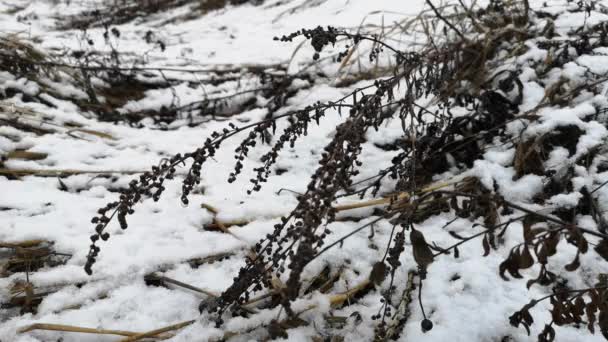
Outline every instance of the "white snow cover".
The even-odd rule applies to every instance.
[[[262,147],[253,150],[245,161],[243,173],[235,184],[225,181],[235,165],[233,152],[244,135],[237,135],[222,146],[224,151],[203,166],[203,184],[191,195],[189,207],[180,206],[181,176],[169,183],[160,201],[139,203],[127,229],[123,232],[115,221],[110,226],[111,240],[100,244],[101,252],[91,277],[83,269],[93,228],[90,222],[97,209],[118,198],[114,189],[125,187],[135,175],[119,175],[107,178],[85,174],[61,178],[25,176],[17,181],[0,175],[0,242],[42,239],[53,241],[55,250],[73,255],[64,266],[42,268],[28,277],[37,288],[61,287],[42,301],[36,314],[15,315],[7,309],[0,313],[0,341],[117,341],[116,336],[36,331],[22,334],[16,330],[35,322],[143,332],[195,318],[197,322],[181,330],[167,341],[204,341],[221,338],[223,333],[197,307],[204,296],[183,289],[146,286],[143,275],[164,269],[166,276],[218,294],[229,286],[243,264],[246,250],[271,230],[276,219],[296,206],[296,193],[304,191],[324,147],[331,137],[332,128],[344,119],[330,110],[319,126],[281,156],[276,166],[289,171],[272,177],[260,192],[247,195],[254,168],[260,166],[259,157],[267,151]],[[120,25],[121,36],[115,40],[120,51],[137,55],[151,48],[140,39],[150,29],[166,43],[166,52],[153,50],[147,57],[153,66],[201,67],[224,64],[269,64],[289,61],[299,42],[285,43],[274,41],[273,37],[320,25],[357,28],[362,22],[383,25],[414,15],[424,8],[425,0],[328,0],[290,14],[289,10],[310,0],[281,1],[271,0],[260,6],[244,5],[214,11],[192,21],[164,22],[187,11],[184,7],[160,14],[155,20]],[[507,317],[534,298],[546,295],[549,290],[535,285],[528,291],[524,280],[503,281],[498,275],[498,266],[510,250],[504,247],[484,258],[481,243],[473,242],[463,248],[458,259],[447,256],[438,259],[429,267],[423,301],[434,328],[425,334],[420,330],[421,310],[415,301],[400,341],[500,341],[504,335],[521,342],[534,339],[550,316],[545,302],[535,308],[531,335],[510,325]],[[20,148],[49,155],[39,161],[9,160],[4,165],[10,168],[136,171],[148,169],[162,158],[196,149],[210,133],[229,124],[263,119],[267,111],[256,109],[238,114],[227,121],[211,121],[192,128],[179,121],[165,131],[149,123],[142,128],[99,122],[70,103],[45,95],[55,108],[15,100],[12,105],[26,107],[53,118],[56,123],[75,121],[89,129],[110,134],[114,139],[85,135],[86,139],[75,139],[64,131],[39,136],[0,126],[0,154]],[[97,1],[16,0],[0,2],[0,32],[41,40],[41,49],[79,48],[84,43],[78,31],[54,31],[57,14],[75,14],[86,8],[95,8]],[[582,119],[594,113],[594,104],[607,102],[604,95],[569,108],[545,108],[534,126],[515,121],[508,129],[533,138],[562,126],[575,125],[584,132],[573,156],[565,149],[554,149],[545,167],[559,170],[590,150],[604,144],[608,132],[602,124]],[[383,221],[375,225],[375,238],[369,239],[369,229],[359,232],[340,247],[332,249],[306,267],[302,279],[310,279],[328,264],[351,264],[332,291],[346,291],[365,278],[390,241],[391,225]],[[510,166],[515,149],[491,149],[467,174],[477,176],[491,190],[495,182],[506,199],[537,209],[531,199],[543,188],[543,177],[530,175],[514,180],[515,170]],[[373,293],[344,309],[331,309],[326,296],[316,293],[293,304],[295,308],[317,307],[302,317],[322,329],[324,312],[345,317],[356,311],[368,318],[379,310],[381,294]],[[380,132],[369,132],[361,159],[377,168],[390,165],[391,157],[373,145],[392,142],[400,133],[400,122],[393,121]],[[287,105],[291,110],[319,101],[334,100],[367,83],[362,81],[345,89],[319,84],[297,94]],[[553,206],[572,207],[579,201],[583,184],[596,185],[608,180],[608,174],[576,169],[579,183],[572,193],[556,195],[549,200]],[[429,242],[446,245],[455,240],[442,228],[454,215],[438,215],[417,226]],[[573,67],[560,72],[574,79],[580,73],[574,67],[583,67],[595,73],[608,72],[606,51],[581,57]],[[152,109],[172,103],[172,92],[152,90],[142,100],[126,103],[122,111]],[[225,329],[242,333],[285,313],[278,310],[262,312],[248,319],[236,318],[227,321]],[[532,69],[525,72],[523,111],[533,108],[543,99],[544,91]],[[232,229],[233,235],[203,230],[204,225],[213,222],[214,214],[200,207],[201,202],[219,209],[217,219],[224,221],[243,220],[253,222]],[[185,83],[173,87],[183,106],[209,93],[231,91],[220,87],[193,89]],[[601,334],[592,335],[583,327],[557,327],[558,341],[602,341]],[[374,322],[365,318],[363,325],[350,321],[344,329],[347,341],[371,340]],[[0,72],[0,88],[18,88],[28,95],[43,92],[37,84]],[[329,227],[334,233],[328,237],[328,244],[370,220],[366,218],[359,222],[335,222]],[[320,333],[312,325],[289,330],[289,341],[308,341]],[[11,297],[7,290],[26,275],[19,273],[0,279],[0,303]],[[185,261],[224,253],[235,253],[225,260],[193,268]],[[593,265],[593,272],[608,272],[606,261],[589,253],[580,257],[582,265]],[[45,84],[59,93],[85,97],[83,91],[49,79]],[[589,270],[584,267],[568,275],[570,283],[586,287],[595,280],[584,276]],[[449,229],[468,235],[481,231],[467,220],[457,219]],[[415,264],[411,253],[404,253],[396,279],[405,279]],[[583,17],[560,15],[554,24],[560,31],[579,24]],[[292,59],[290,73],[313,55],[307,44]],[[507,242],[521,239],[521,226],[515,222],[504,237]],[[567,248],[551,263],[568,263],[576,252]],[[546,58],[533,48],[516,63]],[[566,2],[549,1],[548,11],[559,14]],[[608,188],[597,191],[600,205],[608,208]],[[580,226],[593,226],[590,217],[577,217]],[[586,19],[589,24],[608,20],[599,14]],[[102,29],[90,29],[88,35],[100,38]],[[522,273],[534,277],[538,271],[537,266]],[[361,179],[374,174],[374,170],[362,170]],[[364,217],[372,212],[366,209],[352,215]],[[16,21],[17,15],[36,19]],[[406,283],[398,283],[397,292],[404,290]],[[244,337],[235,336],[230,341],[245,341]],[[530,1],[537,8],[544,1]]]

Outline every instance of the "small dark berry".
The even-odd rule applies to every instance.
[[[428,331],[432,330],[433,326],[433,325],[432,321],[428,319],[425,319],[421,321],[421,327],[423,332],[425,333]]]

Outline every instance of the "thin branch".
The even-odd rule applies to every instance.
[[[64,169],[44,169],[40,170],[32,169],[20,169],[0,168],[0,175],[25,176],[31,175],[35,176],[44,177],[57,177],[74,175],[87,174],[127,174],[129,175],[134,174],[138,174],[146,172],[137,170],[133,171],[123,170],[86,170]]]
[[[145,333],[137,334],[119,341],[120,342],[131,342],[138,341],[145,338],[158,336],[160,334],[171,331],[181,329],[194,323],[196,320],[190,320],[175,324],[162,328],[150,331]]]
[[[159,280],[159,281],[171,284],[187,289],[200,293],[201,293],[213,298],[217,298],[218,296],[219,295],[210,291],[193,286],[179,281],[162,275],[152,274],[150,278]]]
[[[458,34],[463,41],[468,42],[468,39],[452,24],[440,14],[440,13],[430,0],[426,0],[427,4],[431,7],[437,17]]]
[[[140,335],[141,333],[129,331],[118,330],[98,329],[67,325],[57,324],[40,323],[36,323],[31,325],[20,328],[16,331],[19,333],[24,333],[36,330],[56,331],[67,332],[83,333],[105,335],[114,335],[131,337]],[[157,338],[169,338],[172,336],[166,335],[160,335],[162,333],[156,334]]]

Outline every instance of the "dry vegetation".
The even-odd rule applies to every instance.
[[[295,75],[286,74],[287,65],[227,67],[203,72],[202,83],[219,83],[241,78],[257,79],[261,85],[218,97],[211,95],[197,103],[150,112],[116,113],[129,99],[140,98],[146,89],[172,87],[172,77],[145,81],[146,75],[172,71],[143,65],[125,66],[119,55],[103,56],[74,51],[70,61],[42,54],[28,44],[6,36],[0,42],[0,68],[44,85],[40,77],[68,79],[88,97],[70,99],[100,119],[136,125],[143,117],[152,117],[158,124],[189,117],[193,126],[209,119],[220,119],[263,104],[271,110],[264,120],[239,126],[233,124],[207,138],[199,148],[166,159],[136,179],[92,219],[94,229],[86,270],[91,275],[104,241],[112,242],[106,226],[116,219],[125,230],[141,199],[159,199],[182,165],[187,165],[181,201],[186,205],[205,173],[205,163],[223,151],[222,143],[240,132],[249,132],[235,152],[235,169],[226,177],[230,183],[240,176],[248,152],[261,145],[267,148],[250,188],[242,191],[255,192],[272,180],[272,168],[281,152],[319,125],[329,110],[337,109],[346,117],[323,152],[306,192],[299,195],[297,206],[278,220],[272,233],[260,240],[250,251],[245,265],[223,293],[212,293],[162,275],[161,270],[145,279],[151,285],[181,287],[207,295],[199,309],[220,327],[231,316],[249,317],[280,308],[288,315],[251,330],[265,329],[268,339],[286,337],[290,328],[311,324],[300,317],[316,305],[292,307],[294,302],[316,292],[326,295],[332,307],[349,306],[375,290],[383,293],[377,316],[356,318],[376,321],[375,341],[397,339],[410,316],[410,305],[420,305],[424,314],[424,284],[429,266],[438,258],[459,257],[460,250],[474,243],[483,245],[484,257],[504,246],[504,234],[513,227],[522,227],[521,240],[511,248],[496,274],[506,280],[523,277],[521,270],[537,267],[538,274],[526,284],[551,288],[548,296],[532,300],[504,321],[529,330],[534,321],[530,310],[542,301],[551,301],[551,318],[538,338],[540,342],[556,340],[554,326],[581,324],[608,337],[608,281],[598,273],[598,283],[588,288],[571,288],[559,280],[562,272],[574,272],[581,266],[579,255],[595,252],[608,261],[608,238],[606,223],[594,193],[602,186],[582,188],[580,202],[572,208],[555,207],[546,202],[554,195],[572,192],[576,166],[604,165],[605,150],[598,146],[578,155],[575,163],[562,170],[546,169],[545,162],[556,148],[566,148],[572,156],[584,131],[573,124],[535,135],[523,134],[524,128],[538,126],[545,108],[566,108],[599,91],[607,76],[588,73],[583,81],[550,78],[550,71],[600,47],[608,47],[608,28],[605,24],[583,25],[564,36],[556,33],[550,13],[529,6],[527,1],[491,1],[487,7],[460,5],[436,7],[428,0],[428,11],[392,27],[361,27],[356,31],[328,27],[303,30],[275,39],[288,42],[303,36],[314,48],[313,60],[323,61],[320,54],[332,46],[344,48],[333,57],[343,66],[354,65],[357,58],[369,58],[372,62],[390,58],[390,66],[343,70],[335,84],[342,87],[370,78],[369,87],[357,89],[343,98],[280,114],[275,114],[300,88],[290,87],[295,79],[324,83],[326,76],[314,72],[314,65]],[[311,280],[300,277],[306,266],[332,248],[336,248],[354,234],[382,220],[392,223],[391,241],[365,281],[344,292],[331,291],[346,265],[331,265]],[[512,163],[516,180],[531,174],[545,177],[544,190],[532,200],[546,210],[540,212],[506,199],[497,183],[492,186],[472,175],[435,182],[435,177],[455,167],[464,171],[474,166],[488,148],[499,144],[516,148]],[[225,6],[225,1],[146,1],[144,5],[124,1],[100,11],[75,16],[68,24],[73,27],[106,25],[109,35],[118,34],[108,27],[188,3],[203,12]],[[359,181],[359,169],[372,166],[360,157],[368,130],[382,130],[387,120],[400,120],[403,125],[403,138],[384,149],[398,152],[389,168],[377,170],[375,177]],[[0,244],[7,253],[3,272],[35,272],[37,267],[61,263],[66,257],[44,241],[25,241],[19,244]],[[545,87],[544,98],[534,107],[522,112],[523,90],[520,68],[502,67],[528,52],[530,42],[551,52],[545,62],[527,61]],[[483,231],[466,236],[443,228],[456,239],[454,244],[442,246],[430,243],[416,227],[429,218],[448,211],[456,218],[466,218]],[[122,335],[125,341],[169,337],[172,332],[196,321],[192,320],[145,333],[36,324],[22,330],[44,329]],[[328,245],[328,224],[345,218],[336,214],[365,207],[375,207],[374,219]],[[30,124],[25,111],[18,119],[0,116],[2,124],[39,134],[58,129],[113,138],[83,127]],[[27,283],[16,286],[11,306],[26,312],[34,310],[46,292],[38,289],[34,294]],[[425,33],[426,41],[407,50],[393,45],[391,33],[406,29]],[[565,244],[577,249],[575,258],[560,269],[549,266]],[[232,227],[249,223],[215,221],[204,228],[231,234]],[[340,339],[340,327],[349,317],[327,316],[327,323],[335,327],[332,341]],[[572,218],[579,214],[592,216],[598,230],[578,226]],[[581,2],[573,12],[605,11],[603,7],[593,2]],[[46,158],[26,151],[13,151],[4,158]],[[338,198],[360,195],[358,204],[336,205]],[[403,253],[413,254],[417,267],[401,265]],[[221,260],[232,255],[220,255],[203,260],[191,260],[192,265]],[[40,172],[0,169],[13,177]],[[391,193],[379,193],[386,180],[395,181]],[[523,130],[516,135],[506,126],[519,120]],[[278,119],[290,121],[285,131],[275,131]],[[596,114],[583,120],[601,122],[602,108],[596,108]],[[421,323],[422,330],[431,330],[434,324],[426,317]],[[58,170],[53,176],[75,173],[79,170]],[[255,93],[269,100],[266,104],[256,103]],[[204,204],[204,208],[216,214],[220,209]],[[456,108],[465,110],[467,115],[453,115]],[[242,332],[225,331],[225,339]],[[431,105],[421,105],[423,98],[432,98]],[[397,293],[395,282],[407,284]],[[102,79],[103,87],[91,78]],[[111,17],[113,22],[99,21]]]

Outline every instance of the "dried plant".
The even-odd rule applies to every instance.
[[[276,223],[272,232],[258,242],[231,285],[218,298],[201,303],[201,310],[214,313],[217,326],[221,326],[228,314],[248,316],[249,312],[244,307],[253,300],[256,292],[271,291],[273,298],[266,308],[282,306],[291,321],[273,322],[267,327],[270,337],[283,336],[290,325],[299,319],[291,304],[308,291],[301,276],[306,266],[328,250],[344,242],[354,234],[382,220],[393,224],[390,243],[369,274],[369,279],[335,301],[341,304],[376,288],[381,289],[383,299],[377,314],[376,340],[385,340],[399,335],[407,315],[399,308],[415,286],[424,320],[420,324],[424,332],[433,329],[433,324],[424,311],[422,289],[429,267],[437,257],[450,254],[457,258],[464,244],[479,238],[485,257],[500,247],[506,230],[521,226],[524,238],[512,247],[497,271],[503,279],[524,278],[520,271],[537,265],[540,273],[526,285],[550,286],[558,283],[559,270],[549,267],[549,261],[565,244],[576,248],[575,258],[563,268],[571,273],[581,265],[580,255],[587,253],[592,240],[598,254],[608,260],[608,242],[604,222],[593,195],[597,189],[585,189],[585,195],[575,208],[550,207],[541,213],[506,199],[498,184],[489,185],[474,177],[464,178],[442,187],[432,187],[434,177],[452,169],[466,171],[479,161],[487,148],[499,144],[516,148],[513,164],[517,179],[531,174],[540,175],[547,182],[544,191],[533,200],[544,206],[552,195],[570,192],[574,172],[557,172],[543,167],[550,152],[557,147],[566,147],[573,152],[582,133],[574,127],[565,126],[551,133],[529,136],[505,129],[512,121],[534,126],[542,108],[569,106],[582,93],[598,94],[598,85],[608,80],[607,76],[587,74],[584,81],[573,84],[564,79],[546,88],[545,96],[536,107],[522,113],[523,87],[520,68],[500,69],[506,59],[524,55],[526,41],[537,38],[539,48],[548,50],[550,58],[543,62],[530,62],[542,80],[550,71],[608,44],[606,25],[582,26],[567,35],[558,36],[549,19],[541,29],[538,24],[550,15],[530,7],[527,1],[494,1],[482,8],[468,8],[463,4],[453,13],[427,2],[434,14],[433,31],[422,17],[420,26],[427,28],[428,40],[424,47],[404,52],[375,35],[329,27],[306,29],[275,39],[286,42],[302,37],[308,40],[314,50],[312,58],[317,61],[327,49],[347,40],[348,44],[337,56],[337,63],[348,57],[352,47],[364,41],[374,45],[368,56],[371,61],[387,55],[393,62],[392,76],[382,78],[339,99],[280,114],[273,110],[264,120],[239,126],[232,124],[208,137],[196,150],[165,159],[130,183],[118,200],[103,207],[92,220],[95,228],[85,269],[90,275],[100,252],[99,240],[109,240],[108,224],[116,217],[122,229],[128,229],[128,216],[134,214],[136,204],[147,197],[157,202],[165,189],[165,181],[175,179],[177,167],[188,165],[188,171],[182,183],[182,203],[188,205],[189,197],[204,177],[204,164],[223,150],[223,143],[240,132],[249,132],[234,152],[236,162],[226,181],[233,182],[242,173],[246,156],[260,143],[269,144],[247,192],[256,192],[270,179],[272,167],[286,146],[294,146],[332,110],[337,110],[345,119],[335,127],[333,137],[325,147],[305,192],[299,195],[296,207]],[[605,281],[589,289],[557,289],[544,298],[533,300],[510,318],[511,324],[528,329],[534,322],[530,309],[543,300],[551,300],[553,321],[547,324],[539,337],[542,342],[555,339],[554,325],[581,324],[585,315],[591,333],[598,325],[604,336],[608,334]],[[335,200],[344,196],[377,197],[388,179],[393,181],[392,198],[373,220],[330,244],[325,241],[332,232],[327,226],[336,220]],[[361,157],[366,134],[370,130],[381,130],[389,120],[400,120],[404,135],[389,148],[398,151],[388,168],[377,170],[376,175],[363,181],[357,178],[362,167],[373,168]],[[445,212],[467,219],[484,230],[469,236],[447,230],[458,241],[449,247],[431,244],[416,226],[430,217]],[[416,263],[407,295],[397,296],[394,285],[404,253],[411,253]],[[601,229],[594,230],[576,225],[572,219],[576,213],[592,215]],[[589,166],[602,153],[592,148],[568,167]],[[591,3],[579,3],[578,10],[590,12],[596,10]],[[290,121],[285,129],[277,133],[277,122],[284,119]],[[278,90],[276,108],[284,105],[284,92]],[[277,279],[285,279],[284,286],[277,286]],[[422,105],[422,99],[430,99],[432,104]],[[454,115],[456,108],[466,115]]]

